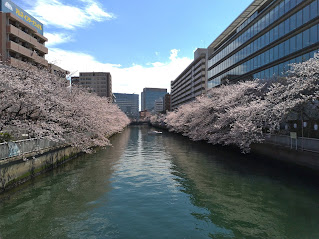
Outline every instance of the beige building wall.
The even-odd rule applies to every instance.
[[[206,61],[207,57],[207,49],[197,49],[194,54],[194,60],[175,80],[171,82],[171,106],[172,110],[176,109],[181,105],[194,100],[198,96],[202,94],[206,93],[207,87]]]
[[[30,63],[35,66],[40,67],[48,67],[48,63],[45,59],[45,55],[48,53],[48,49],[44,46],[47,39],[36,31],[36,29],[21,20],[16,16],[11,13],[0,12],[0,35],[1,39],[0,48],[1,60],[6,63],[15,67],[21,68],[28,67],[30,65],[25,63]]]
[[[90,88],[90,92],[95,92],[98,96],[105,97],[109,97],[107,98],[113,99],[112,92],[112,77],[110,73],[108,72],[83,72],[81,73],[80,73],[79,77],[72,77],[72,85],[78,85],[84,87]]]

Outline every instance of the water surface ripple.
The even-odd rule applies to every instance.
[[[181,136],[165,132],[161,136],[149,135],[150,127],[129,127],[123,133],[112,138],[113,146],[91,155],[84,155],[54,171],[46,174],[19,188],[0,197],[0,239],[27,238],[88,238],[92,239],[113,238],[146,238],[150,239],[163,238],[253,238],[308,239],[319,238],[319,186],[309,179],[304,179],[290,168],[276,167],[266,162],[232,152],[228,152],[204,143],[194,143]]]

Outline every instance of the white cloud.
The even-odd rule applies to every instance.
[[[147,67],[135,64],[130,67],[124,68],[119,65],[99,62],[92,56],[84,53],[67,51],[55,48],[51,48],[47,57],[49,62],[53,62],[63,68],[78,75],[79,72],[90,72],[94,71],[96,72],[100,71],[109,72],[112,74],[112,78],[113,92],[124,93],[136,93],[140,94],[144,87],[167,88],[170,92],[170,82],[176,78],[192,61],[192,59],[185,57],[182,58],[178,57],[178,50],[175,49],[171,50],[171,54],[168,62],[160,62],[150,63]]]
[[[47,47],[51,47],[62,43],[69,42],[73,40],[71,36],[67,34],[63,33],[45,33],[44,35],[48,40],[48,42],[46,44]]]
[[[171,54],[169,59],[172,61],[174,61],[178,58],[177,57],[179,51],[180,50],[175,49],[171,50]]]
[[[62,3],[61,0],[37,0],[35,4],[33,4],[34,8],[26,10],[44,24],[66,29],[74,29],[80,27],[85,27],[93,22],[99,22],[107,20],[114,18],[114,15],[103,10],[99,3],[95,0],[81,0],[85,5],[81,7],[73,5],[67,4]]]
[[[152,65],[154,67],[160,67],[165,66],[165,63],[159,62],[153,62],[155,63],[150,63],[147,65]]]
[[[97,3],[93,3],[87,7],[86,11],[89,18],[95,21],[96,21],[100,22],[113,17],[110,13],[105,12],[104,10],[99,7]]]

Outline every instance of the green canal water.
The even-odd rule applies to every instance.
[[[0,239],[46,238],[83,238],[87,239],[122,238],[145,238],[149,239],[164,238],[231,238],[312,239],[319,238],[319,198],[318,179],[305,177],[296,172],[291,168],[272,165],[265,161],[220,149],[204,143],[194,143],[181,136],[166,132],[159,136],[149,135],[150,127],[138,126],[129,128],[112,138],[113,146],[91,155],[84,155],[51,172],[44,175],[23,186],[0,197]]]

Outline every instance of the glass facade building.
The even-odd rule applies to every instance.
[[[163,98],[167,93],[167,89],[153,88],[144,88],[142,93],[141,94],[141,105],[142,109],[140,110],[145,111],[145,110],[149,111],[153,111],[155,107],[155,101],[159,99],[159,98]]]
[[[114,103],[118,105],[119,107],[130,119],[137,120],[139,119],[139,95],[137,94],[130,94],[114,93]]]
[[[313,57],[319,48],[319,20],[318,16],[319,8],[319,0],[269,0],[267,1],[255,0],[208,48],[209,53],[208,58],[208,88],[214,87],[220,84],[225,80],[235,81],[245,79],[259,78],[264,79],[282,75],[289,69],[289,64],[301,62]]]

